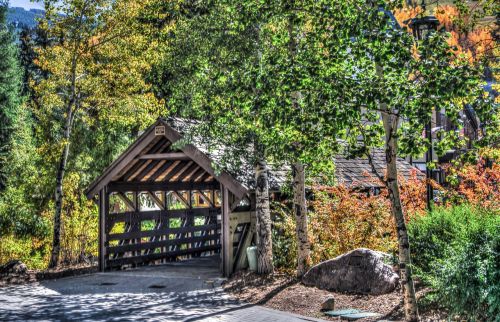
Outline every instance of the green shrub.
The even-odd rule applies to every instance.
[[[414,254],[412,261],[418,273],[423,274],[432,271],[431,267],[437,260],[448,257],[447,253],[453,246],[465,242],[465,235],[468,225],[475,222],[477,215],[472,213],[471,209],[465,206],[460,207],[446,208],[437,208],[431,213],[413,218],[409,223],[408,227],[411,240],[412,253]]]
[[[412,244],[413,262],[416,274],[434,289],[434,299],[441,305],[445,307],[453,314],[458,314],[473,320],[482,320],[495,321],[496,317],[500,315],[500,217],[497,211],[475,208],[465,205],[453,207],[437,209],[425,216],[417,217],[409,223],[409,231]]]
[[[272,230],[273,258],[274,264],[276,268],[291,272],[296,269],[297,261],[297,248],[295,232],[295,221],[290,209],[285,205],[278,202],[271,202],[271,208],[273,220]]]
[[[26,264],[29,269],[46,269],[48,261],[48,256],[50,255],[50,251],[47,240],[39,240],[33,237],[27,238],[19,238],[18,236],[10,235],[2,235],[0,238],[0,266],[10,260],[15,259],[19,260]]]
[[[467,242],[462,246],[454,251],[441,266],[436,268],[436,278],[433,286],[438,292],[439,298],[442,302],[451,312],[460,314],[475,320],[495,320],[500,321],[500,229],[488,226],[481,226],[476,230],[471,232]]]

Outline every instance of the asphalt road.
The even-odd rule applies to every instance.
[[[0,321],[237,321],[241,322],[260,321],[284,321],[288,322],[305,321],[321,321],[316,319],[303,317],[262,307],[241,303],[224,293],[220,285],[222,281],[218,269],[210,263],[191,262],[187,263],[144,267],[130,270],[100,273],[44,281],[34,284],[4,287],[0,289]]]

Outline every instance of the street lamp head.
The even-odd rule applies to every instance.
[[[427,16],[423,17],[417,17],[410,20],[407,26],[412,29],[413,34],[416,39],[421,40],[425,39],[431,32],[436,31],[439,25],[439,21],[436,17],[432,16]]]

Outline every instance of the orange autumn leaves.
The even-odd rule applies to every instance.
[[[468,17],[462,17],[456,7],[452,5],[440,5],[434,9],[433,13],[440,22],[439,28],[443,28],[451,34],[448,41],[455,55],[467,60],[471,63],[490,58],[494,55],[495,43],[492,33],[493,33],[492,27],[488,26],[471,26],[468,21]],[[399,23],[403,26],[407,27],[407,21],[421,14],[424,14],[422,8],[418,7],[413,8],[405,7],[404,8],[395,10],[394,14]],[[471,28],[464,28],[464,25],[469,27]]]
[[[363,247],[391,253],[397,249],[397,241],[393,218],[390,212],[390,203],[387,196],[387,192],[384,188],[378,195],[356,192],[340,185],[335,187],[322,187],[315,191],[315,197],[310,206],[315,210],[310,216],[310,232],[312,249],[311,257],[313,264],[331,258],[356,248]],[[401,178],[401,198],[407,214],[421,213],[425,211],[425,183],[417,178],[415,172],[409,179]],[[373,182],[372,178],[367,176],[367,181]]]
[[[343,186],[321,187],[315,190],[314,199],[310,202],[310,206],[313,210],[310,214],[311,259],[313,264],[332,258],[356,248],[363,247],[390,253],[397,251],[397,241],[393,218],[390,212],[390,205],[386,190],[382,189],[379,195],[356,192]],[[439,190],[442,197],[440,205],[446,207],[462,203],[466,203],[472,206],[491,209],[495,211],[500,211],[500,195],[498,183],[500,179],[500,167],[498,163],[488,164],[483,158],[476,164],[469,164],[446,168],[450,185],[445,188],[433,183],[435,189]],[[414,172],[408,179],[400,178],[401,186],[401,197],[407,220],[411,221],[414,216],[426,215],[426,186],[424,180],[419,180]],[[373,182],[373,178],[367,176],[367,182]],[[289,228],[294,230],[294,225],[290,223]]]
[[[447,195],[448,203],[468,203],[478,207],[491,209],[500,213],[500,190],[499,186],[500,178],[500,165],[496,162],[490,162],[490,165],[486,159],[482,159],[476,164],[471,164],[459,167],[450,167],[447,172],[449,177],[452,182],[452,188],[447,190]]]

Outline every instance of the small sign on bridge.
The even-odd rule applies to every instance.
[[[155,129],[155,135],[157,136],[161,135],[165,135],[165,127],[163,126],[156,126]]]

